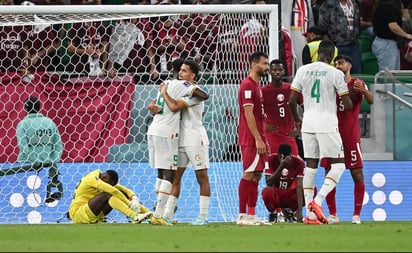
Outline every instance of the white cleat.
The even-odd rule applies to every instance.
[[[359,216],[358,215],[354,215],[352,218],[352,224],[361,224],[361,221]]]
[[[327,217],[328,223],[329,224],[339,224],[340,222],[339,218],[337,218],[339,217],[334,215],[330,215]]]

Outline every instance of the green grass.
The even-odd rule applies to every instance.
[[[355,225],[345,222],[338,225],[277,224],[270,226],[241,227],[231,223],[212,223],[206,227],[199,227],[182,224],[168,227],[145,224],[102,224],[86,225],[64,224],[42,224],[32,225],[26,224],[0,225],[1,251],[6,252],[81,252],[183,252],[264,252],[284,252],[288,251],[299,252],[305,251],[320,252],[410,252],[412,248],[412,222],[364,222],[360,225]]]

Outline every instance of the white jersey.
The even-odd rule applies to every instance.
[[[157,104],[162,107],[162,111],[154,116],[152,123],[148,127],[147,135],[151,135],[164,137],[177,138],[179,134],[179,126],[180,112],[172,112],[163,99],[163,97],[159,91],[157,97]],[[197,86],[194,85],[187,81],[183,81],[174,79],[176,80],[164,81],[168,84],[167,88],[167,92],[171,98],[176,100],[183,97],[192,95]]]
[[[291,86],[291,89],[302,93],[304,104],[304,110],[302,122],[302,132],[313,133],[325,133],[336,132],[338,129],[338,124],[336,98],[336,94],[342,95],[349,93],[343,72],[323,62],[316,62],[301,66],[297,71]]]
[[[188,106],[189,107],[183,110],[182,111],[180,126],[179,147],[187,146],[191,146],[208,145],[209,142],[206,130],[202,123],[202,119],[204,110],[204,101],[196,97],[185,97],[183,99]]]

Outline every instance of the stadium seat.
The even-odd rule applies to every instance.
[[[365,52],[371,52],[372,41],[372,37],[371,39],[370,35],[363,31],[364,32],[361,32],[359,40],[360,42],[360,46],[361,54]]]
[[[376,56],[371,52],[366,52],[362,53],[361,57],[362,73],[364,74],[375,75],[379,70],[379,69]]]

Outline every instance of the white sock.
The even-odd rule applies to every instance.
[[[161,178],[156,177],[155,186],[156,199],[157,201],[159,190],[162,180]]]
[[[333,163],[335,164],[331,164],[331,169],[327,175],[326,176],[323,184],[319,192],[315,198],[315,202],[319,205],[321,205],[328,193],[332,191],[336,186],[340,179],[340,178],[345,170],[345,164],[343,163]]]
[[[208,212],[210,201],[210,197],[208,196],[200,196],[199,203],[200,210],[199,214],[199,218],[205,220],[207,220],[208,216]]]
[[[157,218],[163,217],[165,209],[166,204],[171,192],[172,186],[172,185],[169,181],[165,180],[162,180],[161,184],[160,184],[158,196],[157,200],[156,209],[154,215]]]
[[[173,217],[175,206],[176,208],[177,198],[175,196],[171,195],[170,195],[167,201],[165,208],[164,214],[164,218],[170,219]]]
[[[305,170],[303,179],[302,183],[304,191],[304,197],[306,210],[306,214],[312,219],[310,210],[308,208],[308,204],[312,201],[314,196],[314,192],[315,180],[317,172],[317,168],[312,168],[306,167]]]

